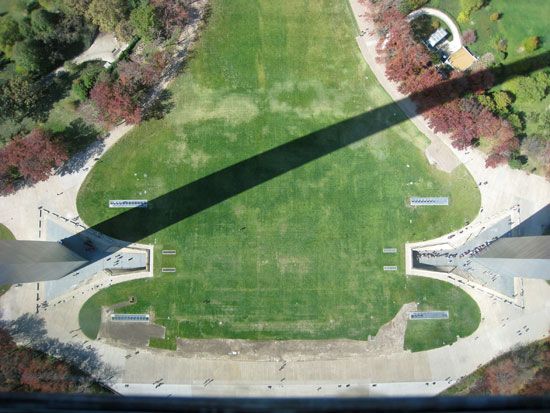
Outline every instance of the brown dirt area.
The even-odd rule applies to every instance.
[[[178,339],[177,343],[178,347],[176,352],[178,356],[189,358],[213,359],[226,358],[238,360],[299,361],[312,360],[322,360],[339,359],[345,357],[353,357],[368,354],[384,355],[404,351],[404,338],[408,317],[407,313],[416,310],[416,303],[406,303],[392,320],[381,327],[377,335],[368,341],[344,340],[307,340],[265,341],[222,339]]]

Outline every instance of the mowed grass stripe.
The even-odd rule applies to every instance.
[[[278,339],[368,338],[393,317],[404,303],[412,301],[450,311],[453,316],[435,334],[411,331],[407,339],[416,346],[433,347],[471,333],[479,324],[479,310],[469,295],[445,283],[404,276],[403,244],[408,240],[428,239],[463,225],[465,219],[472,219],[479,207],[479,195],[471,178],[462,166],[449,175],[429,167],[422,151],[427,143],[409,121],[392,127],[390,116],[355,124],[366,134],[380,122],[388,129],[250,189],[156,233],[143,241],[156,244],[155,268],[177,267],[177,274],[156,274],[153,279],[124,283],[99,292],[86,303],[79,316],[84,333],[97,335],[99,306],[124,301],[131,295],[138,298],[130,311],[138,313],[152,312],[160,324],[167,326],[167,341],[155,340],[151,344],[173,348],[176,337]],[[150,199],[301,136],[391,102],[358,55],[352,18],[345,1],[257,1],[213,1],[213,14],[186,72],[171,85],[175,108],[165,119],[146,122],[120,141],[92,171],[78,197],[79,212],[89,225],[99,223],[115,214],[97,200],[144,197]],[[407,196],[451,196],[451,207],[409,209]],[[382,246],[399,246],[399,252],[392,257],[382,254]],[[177,256],[161,256],[161,249],[177,249]],[[383,273],[383,265],[397,265],[400,271]]]

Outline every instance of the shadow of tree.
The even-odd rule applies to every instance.
[[[150,106],[145,109],[143,120],[157,119],[158,120],[163,118],[167,114],[175,107],[174,103],[172,99],[172,92],[164,88],[155,98],[152,102]]]
[[[67,148],[70,156],[69,160],[58,170],[58,174],[63,175],[76,172],[83,168],[87,161],[91,158],[101,153],[105,145],[103,141],[98,139],[100,132],[96,129],[87,123],[83,119],[79,118],[70,123],[61,133],[60,136],[63,143]]]
[[[109,383],[113,377],[117,377],[120,373],[118,369],[103,362],[100,355],[96,349],[91,345],[85,346],[84,344],[71,342],[70,343],[62,342],[58,339],[48,337],[44,319],[32,314],[27,313],[13,320],[0,322],[0,327],[8,331],[15,341],[22,345],[45,353],[53,357],[64,361],[76,368],[87,373],[100,383]]]

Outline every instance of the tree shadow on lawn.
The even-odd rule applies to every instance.
[[[117,238],[129,243],[137,242],[163,229],[237,195],[349,145],[400,123],[408,119],[397,105],[410,104],[417,96],[413,95],[398,102],[388,104],[314,132],[254,156],[187,184],[149,201],[147,208],[133,208],[95,225],[83,232],[94,230]],[[419,93],[431,97],[431,105],[423,105],[422,112],[472,92],[467,89],[460,95],[449,91],[459,90],[458,85],[469,85],[481,76],[495,75],[495,84],[499,84],[514,76],[521,76],[548,66],[550,51],[545,54],[457,79],[449,80]]]
[[[143,119],[146,120],[156,119],[159,120],[163,118],[167,114],[175,107],[172,97],[173,95],[171,91],[167,89],[163,89],[157,94],[155,96],[151,104],[147,105],[144,110],[144,114]]]

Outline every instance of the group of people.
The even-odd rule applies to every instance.
[[[499,238],[496,236],[476,247],[475,248],[466,250],[459,254],[459,258],[463,258],[467,256],[472,256],[477,254],[484,250],[495,241]]]

